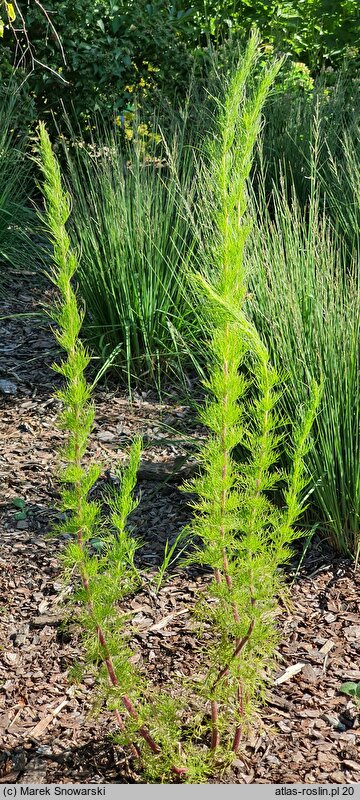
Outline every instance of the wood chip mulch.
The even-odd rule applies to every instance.
[[[76,625],[62,626],[63,602],[66,592],[62,583],[58,557],[67,540],[47,537],[52,524],[59,521],[55,464],[62,435],[54,426],[58,408],[52,396],[56,379],[49,367],[57,352],[45,320],[34,316],[0,320],[0,424],[2,443],[0,454],[0,614],[0,783],[127,783],[142,782],[123,750],[108,739],[115,726],[112,715],[103,709],[98,717],[92,716],[94,678],[85,678],[79,686],[70,683],[67,670],[83,656]],[[359,739],[360,731],[359,711],[352,700],[338,692],[341,684],[347,680],[360,681],[360,571],[354,572],[352,564],[330,552],[315,536],[298,576],[290,570],[292,608],[284,608],[278,622],[282,631],[278,671],[260,722],[249,736],[224,783],[360,783]],[[150,393],[136,395],[131,405],[120,390],[102,387],[96,394],[96,420],[91,455],[104,463],[103,483],[111,479],[116,460],[125,460],[127,444],[136,431],[146,437],[146,462],[155,472],[145,466],[139,482],[141,501],[131,521],[144,544],[139,552],[140,568],[156,572],[167,538],[171,544],[190,518],[185,495],[178,490],[179,471],[172,475],[172,465],[192,464],[191,447],[180,442],[182,432],[195,439],[204,434],[193,422],[190,410],[173,399],[159,405]],[[202,669],[191,622],[191,608],[208,578],[193,571],[177,571],[156,593],[152,581],[130,603],[135,629],[132,644],[134,659],[159,687],[175,685],[177,675],[197,675]],[[14,274],[14,300],[3,301],[1,316],[38,311],[43,289]],[[18,499],[25,503],[19,515]]]

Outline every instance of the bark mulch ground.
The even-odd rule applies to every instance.
[[[46,323],[36,316],[0,320],[0,395],[2,447],[0,453],[1,508],[0,534],[0,782],[14,783],[133,783],[141,780],[121,748],[114,745],[108,735],[115,730],[112,714],[103,709],[97,717],[93,716],[94,680],[90,676],[77,685],[70,683],[67,670],[83,657],[77,625],[62,625],[65,590],[61,580],[59,556],[66,543],[65,537],[47,538],[52,524],[60,519],[55,507],[58,496],[55,470],[56,456],[63,435],[54,428],[58,404],[52,397],[56,378],[48,367],[57,353]],[[292,606],[283,609],[279,621],[282,632],[278,670],[262,718],[249,736],[224,783],[360,783],[360,721],[353,701],[339,693],[340,684],[347,680],[360,681],[360,573],[314,538],[298,575],[290,571]],[[104,465],[102,482],[110,481],[116,461],[126,459],[126,446],[136,431],[144,435],[147,448],[138,486],[142,500],[131,521],[143,544],[139,554],[139,565],[150,577],[144,590],[131,600],[134,631],[132,640],[133,658],[159,687],[173,685],[181,675],[199,675],[203,668],[196,647],[190,610],[209,577],[189,571],[175,570],[156,593],[156,566],[161,560],[167,538],[171,544],[189,519],[186,497],[177,487],[181,480],[180,465],[191,468],[191,449],[178,442],[182,433],[193,439],[203,434],[194,424],[189,409],[176,403],[176,399],[160,404],[149,394],[135,395],[131,405],[120,390],[103,388],[96,392],[96,423],[92,443],[92,457],[101,458]],[[42,290],[14,276],[13,300],[2,303],[2,316],[38,311]],[[287,668],[297,665],[298,672],[290,674]],[[172,473],[175,462],[177,481]]]

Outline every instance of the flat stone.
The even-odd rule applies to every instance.
[[[302,670],[301,675],[301,676],[303,680],[313,684],[317,683],[318,679],[318,677],[315,671],[311,665],[309,664],[305,664]]]
[[[346,726],[341,723],[339,719],[339,718],[334,715],[327,714],[323,714],[322,717],[325,721],[335,729],[339,731],[344,731],[346,730]]]
[[[105,443],[107,442],[111,442],[116,438],[114,433],[110,431],[106,430],[99,433],[98,433],[97,437],[100,441]]]
[[[0,379],[0,393],[7,395],[16,395],[17,393],[17,385],[14,383],[5,379]]]
[[[18,530],[26,530],[29,526],[29,521],[27,520],[19,520],[16,526]]]

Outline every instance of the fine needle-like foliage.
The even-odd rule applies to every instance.
[[[45,215],[53,246],[53,265],[49,275],[59,297],[49,313],[56,324],[55,336],[66,358],[54,367],[64,378],[63,388],[56,394],[62,405],[59,423],[68,435],[63,453],[61,507],[67,519],[60,528],[72,537],[64,555],[65,568],[73,583],[77,577],[79,587],[74,597],[80,611],[87,661],[99,670],[102,695],[115,713],[118,727],[117,741],[129,745],[148,782],[162,782],[174,778],[197,784],[232,759],[264,693],[278,638],[275,620],[280,582],[279,568],[291,555],[290,543],[300,534],[294,526],[304,506],[305,473],[304,459],[309,447],[309,435],[319,400],[320,389],[314,383],[308,408],[302,411],[292,436],[291,468],[287,474],[276,469],[279,444],[285,423],[276,412],[279,380],[256,329],[244,313],[246,290],[244,249],[249,231],[246,188],[255,143],[261,123],[261,110],[281,62],[261,66],[258,36],[253,35],[229,86],[224,104],[219,109],[217,135],[207,143],[207,157],[199,166],[199,220],[204,222],[199,250],[205,260],[194,281],[208,316],[208,391],[211,396],[199,415],[211,434],[201,453],[202,472],[184,488],[196,494],[193,532],[202,542],[192,559],[213,569],[213,580],[198,609],[201,622],[211,634],[206,654],[208,674],[196,688],[200,690],[200,703],[192,686],[190,704],[185,685],[166,694],[151,686],[133,666],[126,628],[126,598],[139,587],[140,579],[134,563],[136,544],[126,528],[127,518],[135,506],[133,495],[142,441],[133,441],[128,469],[118,472],[119,488],[110,490],[106,497],[111,519],[105,525],[100,505],[90,494],[101,471],[98,465],[87,466],[86,454],[94,418],[91,387],[84,374],[91,358],[80,338],[83,317],[73,283],[78,261],[66,229],[71,204],[62,187],[60,171],[44,126],[39,129],[39,164],[44,176]],[[271,493],[280,480],[284,493],[284,506],[274,504]],[[240,465],[234,459],[235,447],[249,454]]]
[[[73,285],[77,262],[76,254],[70,245],[66,224],[70,211],[70,200],[62,187],[59,166],[54,156],[46,129],[40,123],[39,134],[39,164],[44,176],[45,215],[53,246],[53,265],[49,277],[58,291],[58,300],[49,312],[56,325],[54,333],[67,358],[53,368],[64,377],[64,386],[56,395],[63,405],[58,424],[67,432],[67,442],[62,454],[63,465],[60,477],[62,485],[61,508],[66,514],[66,521],[59,527],[72,537],[63,557],[66,574],[71,582],[78,578],[79,587],[74,595],[84,636],[86,661],[100,672],[101,697],[115,713],[118,729],[115,740],[130,747],[133,756],[137,758],[143,775],[150,783],[182,778],[195,784],[203,776],[205,763],[202,751],[191,741],[192,727],[182,748],[182,726],[186,697],[174,697],[151,686],[133,667],[125,626],[128,622],[128,613],[120,612],[119,604],[126,608],[126,597],[139,587],[140,579],[134,563],[136,543],[126,529],[127,518],[136,505],[133,496],[142,443],[138,438],[132,445],[128,469],[117,471],[119,488],[110,488],[105,499],[110,511],[110,523],[107,527],[100,516],[100,503],[88,497],[100,473],[99,465],[86,466],[84,458],[89,442],[95,412],[91,398],[92,388],[84,376],[91,357],[79,337],[83,318]]]
[[[64,386],[56,395],[63,405],[58,424],[67,432],[67,442],[62,454],[63,467],[60,478],[63,485],[61,496],[61,508],[67,515],[66,522],[61,524],[61,531],[73,535],[64,557],[65,568],[72,577],[78,577],[80,586],[74,599],[81,604],[80,619],[83,627],[87,660],[100,668],[100,676],[109,707],[114,709],[118,726],[131,747],[134,756],[139,756],[139,739],[147,744],[145,759],[151,753],[154,757],[161,752],[147,725],[147,719],[152,720],[153,710],[148,702],[140,704],[147,689],[132,665],[130,659],[133,654],[128,644],[124,629],[128,614],[119,612],[117,605],[139,586],[139,577],[134,565],[135,542],[126,531],[126,519],[136,504],[132,497],[141,451],[141,440],[135,440],[131,448],[129,466],[125,472],[119,472],[119,489],[109,493],[107,500],[110,507],[110,531],[105,530],[100,517],[100,506],[97,501],[89,499],[89,493],[101,473],[98,465],[85,466],[84,459],[94,419],[94,410],[91,398],[91,387],[84,375],[91,358],[79,337],[83,318],[72,283],[77,264],[76,253],[71,248],[66,226],[70,211],[70,200],[62,187],[59,166],[53,154],[49,138],[44,125],[39,126],[39,164],[44,177],[43,189],[46,219],[53,246],[53,265],[49,276],[58,291],[58,299],[49,313],[57,326],[54,333],[67,358],[53,368],[64,377]],[[100,555],[93,555],[90,542],[95,539],[100,546]],[[167,754],[170,760],[173,754],[168,746]]]
[[[205,384],[210,396],[205,408],[200,410],[200,417],[211,433],[200,455],[202,473],[185,486],[185,490],[197,494],[192,504],[196,514],[191,530],[203,543],[192,559],[213,569],[213,580],[198,610],[201,622],[214,631],[207,651],[210,667],[201,690],[202,696],[207,696],[211,710],[209,741],[215,757],[238,751],[243,730],[253,718],[257,702],[263,698],[269,673],[274,660],[278,634],[275,622],[280,577],[278,569],[291,555],[290,543],[300,534],[294,526],[304,506],[302,498],[308,480],[304,472],[304,457],[308,449],[309,435],[319,400],[320,389],[314,383],[308,408],[301,414],[293,436],[295,446],[291,455],[292,467],[287,475],[276,469],[281,428],[285,425],[275,410],[279,396],[279,377],[270,364],[268,354],[256,331],[243,312],[246,290],[244,248],[249,231],[249,222],[246,217],[247,197],[246,185],[252,163],[253,149],[261,124],[261,109],[282,62],[278,61],[264,66],[259,65],[261,53],[257,36],[252,35],[243,58],[230,82],[225,100],[219,111],[217,135],[207,145],[207,161],[203,161],[199,178],[206,225],[213,234],[203,252],[204,262],[196,277],[201,303],[207,303],[211,333],[208,349],[209,378]],[[271,492],[280,481],[284,487],[284,506],[280,507],[272,501]],[[249,456],[239,465],[232,454],[239,445]]]

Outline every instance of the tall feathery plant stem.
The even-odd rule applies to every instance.
[[[80,577],[85,593],[88,610],[94,624],[111,685],[117,687],[118,683],[110,653],[106,643],[104,634],[99,624],[97,623],[90,592],[88,576],[84,565],[85,557],[80,565]],[[82,401],[74,399],[73,404],[74,424],[73,437],[75,474],[81,474],[82,467],[81,446],[81,423],[80,416],[84,407]],[[76,500],[76,516],[81,519],[83,497],[80,478],[74,481],[74,488]],[[63,302],[70,307],[73,291],[70,282],[71,278],[70,273],[68,279],[63,288]],[[83,534],[83,530],[80,526],[77,531],[77,540],[81,553],[85,556]],[[69,361],[74,363],[77,355],[76,348],[76,339],[67,353]],[[84,376],[74,374],[73,381],[74,398],[78,397],[79,381]],[[115,708],[114,713],[119,728],[123,731],[125,726],[119,711]],[[65,236],[65,246],[61,257],[66,261],[68,243]],[[134,756],[139,758],[139,753],[135,745],[131,743],[131,749]],[[40,128],[41,144],[43,147],[43,137],[47,135],[44,128]],[[125,695],[123,701],[125,706]],[[130,709],[136,713],[135,709]]]
[[[39,164],[44,176],[43,190],[46,206],[46,217],[53,244],[53,267],[49,277],[60,293],[60,298],[51,314],[58,327],[55,337],[67,355],[67,360],[54,367],[66,380],[65,388],[57,394],[63,403],[62,425],[68,432],[68,442],[65,454],[67,465],[63,473],[62,480],[73,485],[73,492],[69,494],[69,507],[72,511],[76,528],[78,548],[78,566],[89,617],[96,631],[102,657],[110,684],[117,688],[119,684],[104,630],[97,619],[90,590],[86,544],[94,527],[98,513],[97,505],[88,501],[87,497],[99,474],[99,469],[95,467],[85,471],[82,461],[88,442],[93,423],[94,413],[91,401],[91,388],[87,383],[84,373],[90,361],[90,357],[79,338],[84,314],[79,310],[76,295],[71,284],[77,265],[76,255],[71,248],[66,226],[70,211],[70,201],[62,186],[59,166],[53,154],[50,141],[44,123],[39,124]],[[147,743],[152,753],[158,754],[160,750],[147,728],[142,725],[137,732]],[[120,700],[129,716],[136,720],[139,715],[127,694],[123,693]],[[124,730],[124,723],[117,708],[115,714],[118,727]],[[133,755],[140,756],[134,744],[132,748]]]
[[[263,407],[262,422],[262,427],[259,438],[259,451],[257,462],[257,474],[255,473],[252,507],[250,518],[250,536],[254,535],[257,529],[256,522],[261,512],[258,503],[266,474],[268,463],[269,452],[273,452],[276,441],[271,442],[271,432],[273,428],[272,412],[276,398],[272,396],[275,377],[271,382],[271,367],[268,361],[267,354],[261,345],[261,341],[259,337],[256,349],[260,363],[259,368],[259,384],[263,378],[261,389],[263,393],[262,402]],[[236,640],[236,654],[241,658],[241,653],[252,633],[255,622],[252,618],[247,632],[241,641]],[[236,726],[233,743],[233,752],[237,753],[241,742],[242,728],[240,723]],[[238,691],[239,712],[240,720],[243,716],[244,706],[244,692],[240,681]],[[254,594],[252,571],[250,567],[249,582],[251,607],[255,608],[256,602]],[[254,340],[258,335],[254,329]]]
[[[233,654],[225,668],[219,666],[217,678],[211,684],[211,747],[214,751],[220,745],[218,689],[227,677],[234,659],[241,659],[244,649],[252,636],[255,624],[254,610],[256,602],[250,565],[248,576],[248,607],[242,620],[234,584],[234,536],[239,527],[239,509],[241,504],[237,471],[232,455],[235,446],[243,440],[242,409],[239,403],[246,392],[246,381],[239,371],[246,352],[252,350],[259,357],[256,333],[243,314],[246,286],[243,259],[244,246],[249,232],[249,225],[245,219],[247,196],[246,184],[251,169],[253,150],[261,124],[261,111],[273,81],[281,66],[281,60],[261,68],[253,90],[249,92],[248,83],[261,56],[258,34],[252,34],[243,57],[231,79],[225,100],[219,110],[217,135],[207,142],[208,167],[204,168],[202,176],[206,194],[205,204],[210,208],[211,220],[215,234],[207,250],[205,245],[205,271],[197,274],[196,279],[202,293],[208,300],[214,324],[212,339],[209,345],[212,373],[205,385],[214,397],[200,417],[214,434],[202,456],[207,474],[205,478],[193,481],[190,488],[202,498],[194,507],[201,511],[203,522],[199,521],[196,531],[208,542],[209,549],[205,552],[213,568],[215,584],[222,604],[229,604],[236,631]],[[239,676],[237,693],[240,719],[243,714],[245,691]],[[241,734],[238,724],[233,741],[233,751],[238,750]],[[236,307],[242,318],[240,326],[229,310]],[[214,501],[208,500],[213,492]],[[211,267],[209,279],[208,263]]]
[[[245,100],[247,78],[258,57],[258,41],[255,35],[250,39],[242,64],[235,75],[226,100],[221,122],[217,172],[219,178],[220,198],[218,224],[220,231],[220,284],[226,296],[229,292],[242,301],[245,295],[244,271],[241,262],[245,240],[243,218],[246,207],[246,180],[251,167],[252,151],[260,128],[260,113],[266,94],[281,64],[274,65],[265,76],[256,96]],[[226,544],[226,527],[227,505],[232,486],[228,484],[229,467],[232,457],[232,448],[229,444],[228,433],[228,421],[234,410],[230,404],[237,405],[237,397],[229,399],[231,378],[238,369],[238,358],[234,357],[234,338],[239,336],[237,324],[225,317],[224,330],[222,425],[220,437],[222,454],[222,483],[220,512],[221,516],[220,531],[223,542],[222,555],[222,571],[229,593],[233,595],[233,586]],[[243,639],[236,636],[234,658],[239,658],[253,631],[254,623],[253,618]],[[212,705],[213,733],[212,738],[212,749],[216,749],[220,739],[217,727],[217,703],[213,698]],[[235,178],[238,182],[236,197],[231,188],[231,167],[238,167],[238,173]],[[234,621],[238,626],[241,622],[237,601],[232,599],[231,604]],[[232,750],[237,751],[241,736],[241,728],[237,725]],[[240,717],[243,707],[243,686],[239,680],[238,691]],[[234,270],[233,249],[237,242],[239,249],[237,271]],[[221,670],[212,688],[214,693],[216,685],[228,672],[228,666]],[[214,568],[215,580],[220,583],[222,578],[220,569]],[[240,142],[236,142],[238,130],[238,115],[241,120]],[[233,154],[234,145],[243,148],[243,153]],[[256,603],[250,587],[251,605]],[[210,154],[215,152],[210,147]]]

